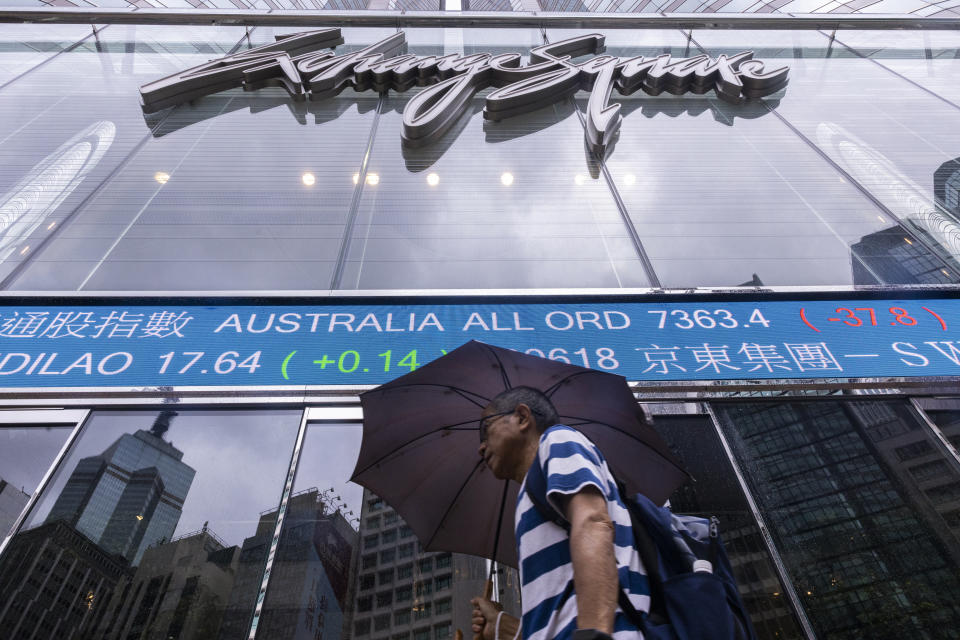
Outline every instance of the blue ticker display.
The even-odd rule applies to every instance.
[[[663,381],[960,376],[960,305],[960,299],[846,299],[665,302],[631,301],[541,302],[418,302],[414,304],[301,304],[204,306],[187,303],[130,305],[12,306],[0,307],[0,387],[215,386],[365,385],[382,383],[411,371],[473,339],[549,358],[620,374],[630,380]]]

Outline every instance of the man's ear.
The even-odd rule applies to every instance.
[[[536,430],[536,423],[535,418],[530,408],[525,404],[521,403],[516,406],[515,412],[518,417],[519,425],[521,430],[525,431],[529,428],[530,429]]]

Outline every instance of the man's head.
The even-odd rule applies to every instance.
[[[549,427],[558,422],[557,412],[548,398],[539,390],[529,387],[516,387],[498,395],[484,408],[480,424],[481,445],[479,453],[497,478],[512,478],[520,482],[533,460],[540,435]]]

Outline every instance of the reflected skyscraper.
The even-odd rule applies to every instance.
[[[360,520],[361,547],[356,579],[356,598],[352,628],[347,630],[352,640],[362,640],[366,638],[398,640],[444,640],[454,637],[456,628],[470,634],[471,607],[470,599],[482,593],[488,573],[487,561],[479,557],[462,554],[424,551],[412,530],[392,507],[366,488]],[[519,615],[519,582],[515,569],[503,568],[497,580],[498,599],[508,613]]]
[[[132,640],[205,639],[216,638],[233,583],[238,562],[239,547],[227,545],[205,525],[201,530],[185,534],[167,543],[153,546],[146,550],[134,574],[124,579],[115,592],[94,636],[99,640]]]
[[[162,439],[176,413],[162,410],[149,431],[139,430],[132,434],[124,434],[102,453],[79,461],[47,517],[46,522],[65,521],[99,545],[104,551],[121,555],[134,565],[138,563],[145,549],[158,541],[171,539],[181,516],[184,501],[194,478],[195,470],[181,461],[184,453]]]
[[[351,568],[356,551],[358,534],[338,509],[332,506],[316,488],[310,488],[291,496],[287,506],[284,528],[275,551],[270,586],[258,624],[258,633],[275,640],[336,640],[342,637],[350,621],[349,605],[352,598]],[[220,633],[220,640],[233,640],[247,637],[250,620],[249,612],[256,599],[267,551],[272,539],[278,511],[274,509],[261,513],[256,534],[244,541],[240,555],[238,571],[226,617]]]
[[[934,241],[919,231],[907,232],[902,226],[896,225],[862,237],[860,241],[851,246],[853,281],[854,285],[875,285],[887,283],[912,284],[947,284],[955,282],[960,266],[954,258],[943,255],[939,260],[920,242],[921,238],[930,245]]]

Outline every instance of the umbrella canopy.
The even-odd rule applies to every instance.
[[[364,418],[363,437],[358,460],[352,479],[382,497],[404,518],[427,550],[459,552],[487,557],[512,567],[517,566],[513,511],[519,484],[495,478],[479,457],[479,419],[484,408],[497,394],[520,385],[541,389],[554,403],[562,423],[579,429],[599,447],[615,474],[631,492],[641,492],[660,505],[687,476],[660,437],[645,422],[634,397],[623,377],[472,341],[410,373],[361,395]]]

